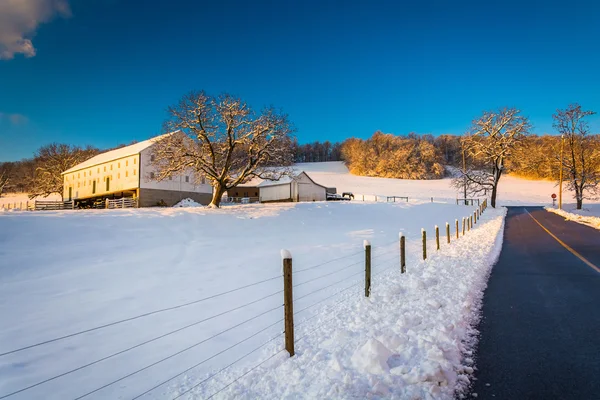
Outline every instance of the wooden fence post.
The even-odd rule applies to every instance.
[[[450,226],[448,222],[446,222],[446,230],[447,242],[449,245],[451,241],[450,236]]]
[[[406,266],[405,259],[405,239],[404,235],[400,232],[400,258],[401,274],[405,273]]]
[[[368,240],[364,240],[363,244],[365,251],[365,297],[369,297],[371,289],[371,245]]]
[[[462,221],[462,232],[463,236],[465,236],[465,232],[466,226],[465,218],[463,216]]]
[[[426,232],[423,228],[422,231],[422,237],[423,255],[423,259],[424,261],[427,257],[426,244]]]
[[[472,229],[474,224],[473,223],[473,215],[471,215],[470,218],[470,229]]]
[[[474,224],[477,224],[477,213],[475,210],[473,213]]]
[[[455,220],[456,230],[456,238],[459,239],[459,223],[458,219]]]
[[[281,250],[281,254],[283,265],[284,295],[284,301],[285,347],[292,358],[295,355],[294,344],[294,330],[293,307],[292,260],[291,254],[288,250]]]
[[[436,249],[439,250],[440,250],[439,230],[439,228],[436,224],[435,228],[436,244]]]

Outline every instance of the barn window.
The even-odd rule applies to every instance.
[[[136,175],[136,171],[135,168],[133,171],[133,175]]]
[[[110,170],[113,170],[113,164],[110,164]]]
[[[134,165],[135,165],[137,160],[135,157],[133,160]]]
[[[155,160],[155,156],[153,153],[150,158],[151,162],[154,162]]]
[[[120,168],[120,161],[118,164],[118,168]]]
[[[155,178],[155,173],[154,172],[150,172],[150,178],[153,179]]]
[[[169,180],[171,181],[172,180],[172,176],[169,176]]]
[[[78,189],[80,186],[80,182],[78,182]]]
[[[86,186],[86,182],[85,179],[83,182],[83,186]]]
[[[128,166],[128,160],[126,160],[126,164],[124,165]]]
[[[106,172],[106,166],[104,166],[104,172]]]
[[[80,173],[78,173],[78,178],[80,178]]]
[[[118,173],[117,176],[118,179],[120,179],[120,173]]]
[[[98,174],[100,172],[100,168],[98,166],[97,171]]]
[[[206,178],[203,176],[201,180],[202,185],[203,184],[206,184]]]
[[[189,183],[189,176],[185,176],[185,182],[188,183]]]
[[[125,171],[125,177],[128,177],[128,171]]]
[[[86,176],[86,172],[84,170],[84,179]]]
[[[92,174],[92,170],[90,168],[89,172],[89,176],[93,175]]]

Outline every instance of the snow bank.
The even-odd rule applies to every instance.
[[[198,203],[193,200],[189,198],[187,198],[182,200],[173,206],[174,207],[184,208],[191,207],[203,207],[203,205],[199,203]]]
[[[556,208],[550,207],[545,207],[546,211],[552,212],[559,215],[563,217],[567,220],[577,222],[586,225],[590,226],[596,229],[600,229],[600,207],[598,207],[594,210],[589,210],[586,206],[586,209],[582,210],[571,209],[570,211],[561,210]]]

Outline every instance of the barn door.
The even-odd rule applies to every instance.
[[[69,192],[68,199],[69,201],[72,200],[72,187],[69,187]]]

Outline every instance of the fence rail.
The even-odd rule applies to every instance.
[[[477,201],[477,205],[480,206],[480,199],[468,198],[457,198],[456,200],[456,204],[459,205],[460,203],[464,203],[464,205],[469,205],[474,206],[474,202]]]
[[[223,202],[227,203],[246,204],[255,203],[259,203],[260,201],[259,197],[223,197]]]
[[[208,314],[179,327],[173,326],[171,330],[103,356],[72,369],[59,371],[54,375],[8,393],[0,393],[0,399],[5,399],[119,356],[193,327],[201,325],[225,315],[229,316],[229,323],[216,332],[182,348],[174,349],[172,353],[139,368],[114,378],[75,398],[82,399],[200,346],[236,329],[253,321],[253,326],[262,318],[269,316],[270,320],[265,321],[227,347],[214,350],[190,367],[184,367],[158,382],[154,382],[132,399],[137,399],[167,384],[175,379],[241,345],[255,339],[260,345],[245,353],[246,349],[239,349],[241,356],[227,356],[234,360],[217,371],[211,370],[208,376],[179,394],[178,398],[201,386],[261,349],[272,354],[245,371],[213,393],[202,398],[212,398],[270,359],[287,351],[290,357],[294,356],[296,346],[313,332],[323,328],[325,323],[335,318],[339,312],[337,305],[360,296],[369,297],[377,290],[379,282],[372,279],[394,268],[401,274],[410,273],[410,266],[406,268],[406,237],[401,234],[393,241],[375,246],[368,241],[364,241],[362,250],[315,265],[304,267],[294,271],[291,252],[281,250],[283,268],[282,274],[197,299],[85,329],[6,351],[0,352],[0,358],[10,355],[15,356],[30,349],[76,337],[94,331],[100,333],[106,328],[136,321],[149,316],[202,304],[207,301],[255,286],[254,295],[248,301],[245,294],[240,293],[238,299],[244,299],[242,304],[219,311],[212,311],[212,307],[206,309]],[[486,199],[474,211],[462,219],[462,236],[471,231],[487,207]],[[440,229],[434,228],[436,250],[451,245],[453,233],[450,224],[445,222],[446,241],[440,241]],[[267,290],[265,294],[257,295],[258,286],[273,281],[280,281],[283,288]],[[427,258],[427,247],[426,232],[423,228],[423,260]],[[247,316],[246,309],[252,305],[252,310],[260,306],[261,310]],[[460,239],[459,220],[455,224],[455,240]],[[306,271],[313,271],[316,276],[306,275]],[[322,282],[307,287],[308,282]],[[293,281],[299,277],[301,281],[294,285]],[[294,305],[302,306],[294,312]],[[298,339],[294,334],[298,332],[302,334]],[[294,318],[299,318],[299,323],[295,324]],[[269,336],[261,339],[260,335]]]
[[[394,195],[390,196],[386,195],[368,194],[355,194],[352,200],[356,201],[371,202],[390,202],[403,201],[408,202],[410,197],[406,196],[398,196]]]
[[[138,206],[138,200],[137,198],[127,197],[122,197],[124,198],[116,199],[106,199],[106,203],[105,208],[109,209],[130,208],[137,208]]]
[[[37,211],[40,210],[60,210],[75,209],[75,204],[74,200],[66,201],[49,201],[35,200],[33,209]]]

